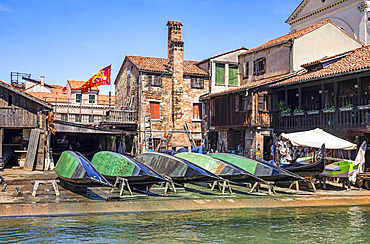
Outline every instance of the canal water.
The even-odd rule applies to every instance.
[[[197,242],[202,243],[332,243],[370,243],[370,206],[360,207],[339,207],[280,209],[257,209],[225,210],[141,213],[98,215],[68,216],[56,217],[0,218],[0,243],[77,243],[82,242],[105,243],[173,243]]]

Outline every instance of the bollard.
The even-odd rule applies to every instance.
[[[4,184],[1,190],[3,192],[5,192],[7,189],[7,184]]]
[[[15,187],[16,194],[17,196],[21,196],[22,194],[21,189],[20,191],[19,187]]]

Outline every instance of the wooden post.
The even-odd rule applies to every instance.
[[[321,108],[318,109],[322,109],[326,107],[325,100],[325,89],[324,84],[321,84],[321,95],[320,93],[321,97]]]
[[[42,132],[39,137],[39,141],[37,153],[36,168],[36,170],[44,170],[45,154],[44,150],[45,148],[45,134]]]
[[[3,139],[4,129],[2,128],[0,128],[0,171],[2,171],[4,167],[4,164],[2,156],[2,149]]]
[[[34,164],[37,150],[39,142],[40,130],[41,129],[33,129],[32,128],[28,146],[26,158],[24,169],[27,170],[32,171],[33,169]]]
[[[358,105],[361,105],[361,100],[362,96],[361,91],[361,78],[359,77],[358,76],[357,81],[358,89],[357,87],[358,99]]]
[[[298,95],[299,93],[298,100],[298,108],[301,109],[302,109],[302,91],[301,87],[298,87]]]
[[[287,109],[288,107],[288,101],[289,103],[288,98],[288,90],[285,90],[285,105]]]

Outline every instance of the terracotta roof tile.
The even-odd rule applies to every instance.
[[[101,105],[109,105],[109,95],[98,95],[98,104]],[[111,96],[111,105],[114,106],[115,104],[115,96]]]
[[[168,68],[168,59],[162,58],[149,57],[137,56],[126,56],[138,69],[148,71],[152,71],[170,73],[170,71]],[[202,69],[195,65],[199,62],[198,61],[194,61],[184,60],[184,72],[185,74],[189,74],[208,75],[208,73]]]
[[[356,41],[362,44],[361,42],[360,42],[356,39],[340,28],[329,19],[320,22],[312,25],[290,33],[288,34],[269,41],[257,47],[251,49],[246,52],[241,54],[242,55],[243,55],[269,47],[287,42],[291,40],[299,38],[323,26],[329,23],[335,26],[340,30]]]
[[[337,61],[321,69],[309,72],[310,71],[305,71],[304,73],[288,79],[274,84],[269,87],[271,87],[297,83],[304,81],[312,80],[314,79],[323,78],[334,75],[340,75],[355,71],[360,71],[366,69],[370,69],[370,45],[363,47],[350,51],[348,55],[342,57]],[[340,54],[336,56],[340,56],[344,54]],[[335,57],[335,56],[331,57],[325,59],[327,59]]]
[[[68,79],[69,85],[70,83],[72,89],[74,90],[78,90],[78,88],[79,88],[87,82],[85,81],[69,80]],[[97,87],[93,87],[92,90],[98,91],[99,89]]]

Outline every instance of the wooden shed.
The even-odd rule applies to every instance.
[[[48,116],[52,110],[52,105],[34,97],[1,81],[0,82],[0,171],[5,167],[22,167],[26,170],[44,170],[45,162],[45,156],[48,152],[47,141],[48,136],[47,125]]]

